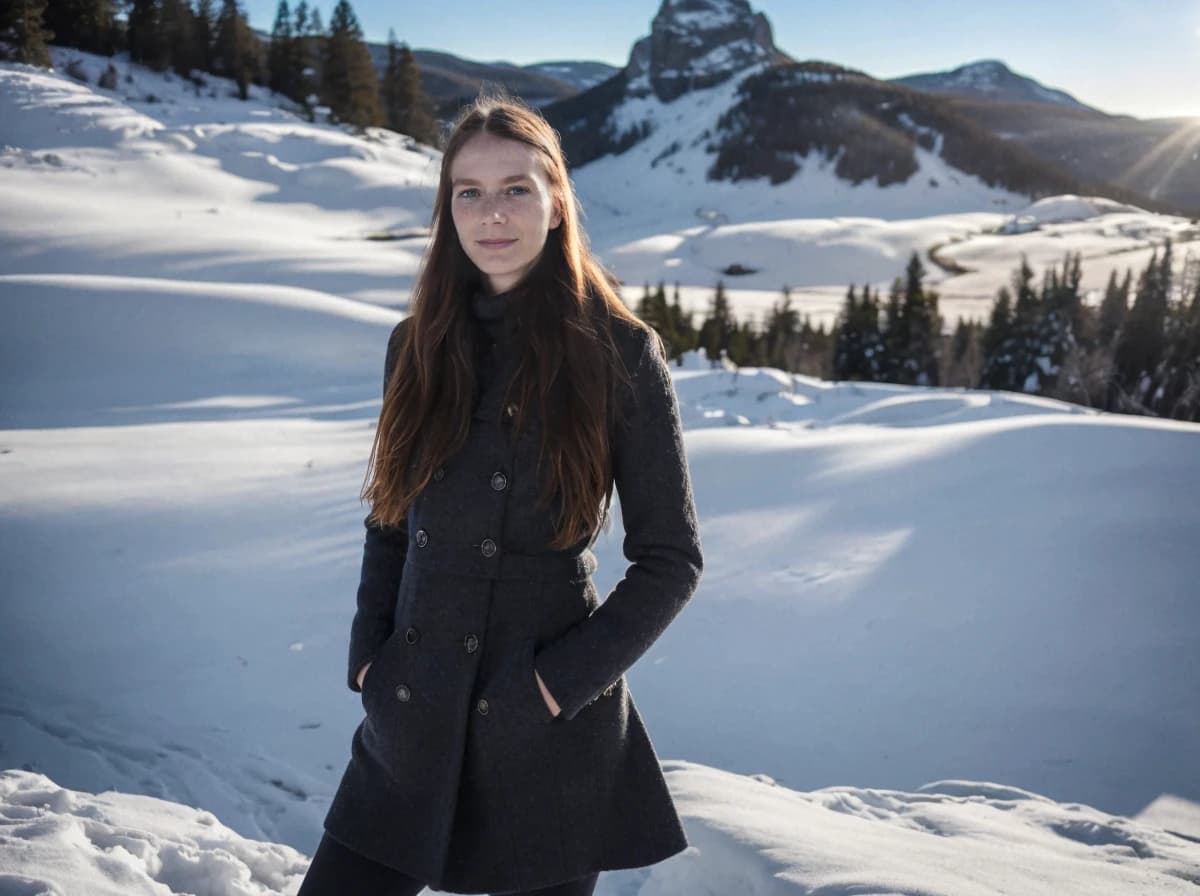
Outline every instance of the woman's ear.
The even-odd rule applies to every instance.
[[[562,217],[559,202],[555,201],[549,226],[549,230],[555,230],[562,224]]]

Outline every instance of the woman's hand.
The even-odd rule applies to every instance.
[[[551,711],[553,716],[557,717],[561,711],[560,707],[546,687],[535,668],[535,677],[544,700]]]
[[[367,662],[360,671],[357,677],[357,682],[360,692],[362,688],[364,678],[372,662]]]

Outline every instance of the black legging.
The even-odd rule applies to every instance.
[[[424,889],[425,884],[389,867],[377,863],[342,845],[327,835],[323,835],[297,896],[400,896],[415,896]],[[516,892],[507,890],[506,896],[592,896],[600,873],[596,872],[576,879],[541,889]]]

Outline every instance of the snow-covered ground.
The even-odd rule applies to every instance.
[[[644,871],[602,875],[597,895],[730,896],[745,894],[914,894],[940,896],[987,894],[1122,896],[1138,893],[1192,894],[1200,881],[1199,846],[1155,827],[1079,805],[1058,803],[1017,788],[950,780],[932,782],[917,793],[839,786],[803,793],[782,787],[765,775],[743,776],[678,759],[662,763],[691,845],[681,854]],[[239,837],[210,813],[144,796],[110,793],[95,795],[68,790],[37,773],[6,771],[0,779],[0,892],[9,896],[142,896],[185,893],[201,896],[259,896],[296,893],[309,860],[291,847]]]
[[[54,75],[11,64],[0,73],[0,373],[0,769],[0,889],[0,893],[81,892],[193,892],[203,865],[215,892],[295,892],[298,855],[232,835],[312,850],[361,710],[343,675],[366,508],[357,500],[378,408],[384,344],[423,241],[367,241],[364,235],[425,224],[435,162],[396,138],[373,143],[291,118],[265,103],[193,97],[174,81],[176,104],[129,102]],[[1200,523],[1200,426],[1110,415],[1014,394],[823,382],[762,369],[713,369],[692,355],[676,374],[706,553],[706,570],[694,601],[629,675],[696,848],[650,871],[604,875],[603,893],[1113,893],[1190,891],[1200,876],[1200,656],[1195,649]],[[597,547],[602,593],[624,573],[619,516]],[[140,75],[136,92],[172,96],[161,76]],[[196,809],[171,808],[131,796],[73,794],[64,789],[161,797]]]

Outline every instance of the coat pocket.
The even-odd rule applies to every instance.
[[[389,655],[397,640],[398,631],[394,630],[387,640],[382,644],[372,660],[363,679],[360,691],[361,700],[364,711],[371,716],[371,708],[374,704],[376,685],[387,678],[386,671],[386,666]]]
[[[551,711],[542,694],[535,673],[535,644],[532,638],[521,642],[516,652],[515,671],[515,679],[509,681],[509,689],[513,696],[513,701],[523,720],[544,724],[555,721],[556,717]]]

